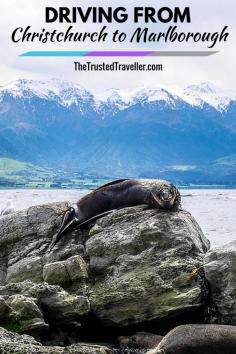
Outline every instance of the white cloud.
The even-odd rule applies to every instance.
[[[123,6],[129,8],[129,14],[134,6],[150,6],[158,8],[162,6],[191,6],[192,23],[180,26],[187,31],[219,31],[224,25],[229,25],[230,37],[228,42],[217,46],[218,54],[204,58],[148,58],[136,59],[141,62],[152,63],[162,63],[164,67],[164,72],[151,73],[103,72],[89,73],[75,72],[73,64],[74,58],[29,58],[19,57],[18,54],[30,50],[59,50],[87,50],[102,49],[107,50],[112,48],[110,42],[102,46],[97,44],[89,45],[82,45],[72,44],[59,47],[51,45],[15,44],[11,43],[11,34],[13,29],[18,26],[32,25],[35,30],[40,30],[44,27],[64,29],[68,26],[55,24],[45,25],[44,20],[44,12],[45,6],[84,6],[94,6],[94,1],[90,0],[79,1],[75,0],[10,0],[1,0],[0,24],[1,58],[0,64],[1,76],[0,83],[2,84],[18,78],[37,79],[44,79],[54,77],[75,81],[84,86],[97,91],[111,87],[124,88],[130,89],[137,86],[150,85],[186,85],[205,81],[209,81],[219,86],[229,88],[235,88],[236,54],[235,44],[236,38],[236,26],[235,22],[236,4],[235,0],[189,0],[175,1],[167,0],[158,1],[128,0],[112,1],[112,7]],[[130,22],[120,25],[114,24],[110,26],[111,30],[119,27],[128,32],[137,27]],[[132,49],[150,49],[157,50],[161,48],[159,44],[132,46]],[[81,31],[95,31],[97,26],[90,23],[82,26],[74,25]],[[148,27],[157,32],[167,27],[159,24],[153,24]],[[95,6],[111,6],[111,1],[97,0]],[[128,44],[122,44],[114,49],[129,50]],[[135,60],[133,58],[120,59],[121,62],[131,63]],[[93,58],[89,60],[99,63],[104,60]],[[109,63],[114,59],[104,59]],[[81,58],[82,63],[89,59]],[[186,51],[191,47],[185,46]]]

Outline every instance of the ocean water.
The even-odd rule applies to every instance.
[[[183,208],[191,212],[201,227],[205,235],[210,241],[212,247],[220,246],[230,242],[236,239],[236,190],[224,189],[193,189],[189,190],[185,189],[181,191]],[[75,202],[89,191],[69,190],[0,190],[0,210],[6,205],[7,198],[11,200],[16,210],[24,209],[34,205],[42,204],[51,202],[66,201]]]

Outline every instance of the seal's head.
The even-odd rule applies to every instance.
[[[180,194],[177,188],[172,184],[167,183],[157,187],[154,186],[151,190],[152,195],[154,199],[154,203],[156,203],[156,206],[161,208],[162,209],[166,210],[173,209],[177,210],[180,205],[181,199]]]

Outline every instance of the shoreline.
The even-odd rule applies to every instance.
[[[91,191],[99,187],[97,184],[96,188],[78,188],[74,187],[68,188],[59,188],[61,187],[52,188],[34,187],[36,188],[26,187],[0,187],[0,191],[5,190],[43,190],[47,191],[60,190],[70,190],[87,191]],[[185,186],[181,186],[175,185],[181,190],[236,190],[236,185],[234,186],[220,185],[203,185]]]
[[[236,189],[218,189],[214,188],[208,189],[201,188],[189,189],[185,188],[180,190],[182,198],[182,208],[190,212],[194,217],[201,227],[204,233],[211,242],[212,246],[221,246],[234,240],[236,236],[235,208],[236,208]],[[11,200],[15,210],[19,210],[26,209],[32,206],[50,203],[67,201],[71,203],[74,203],[92,190],[85,189],[7,189],[0,189],[0,206],[2,210],[5,207],[7,200]]]

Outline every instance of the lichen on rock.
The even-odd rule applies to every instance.
[[[146,321],[168,317],[177,313],[181,313],[201,306],[201,286],[198,282],[188,283],[188,274],[194,268],[202,264],[204,254],[209,247],[209,243],[202,233],[200,228],[190,214],[184,211],[172,212],[157,212],[153,210],[145,210],[141,207],[123,209],[98,221],[91,231],[91,236],[86,245],[86,250],[90,257],[90,267],[95,276],[95,284],[90,290],[90,300],[92,311],[103,321],[111,325],[123,326]]]
[[[207,253],[204,262],[204,268],[206,276],[210,284],[212,294],[213,306],[213,315],[211,319],[212,322],[227,324],[236,325],[236,241],[232,242],[219,248],[214,248]]]
[[[42,344],[29,335],[21,335],[8,331],[5,329],[0,327],[0,352],[6,354],[112,354],[112,350],[107,347],[97,345],[81,343],[68,346],[64,347],[56,346],[42,346]]]
[[[70,346],[68,353],[96,353],[107,354],[109,350],[78,344],[83,326],[94,321],[102,328],[122,328],[126,326],[139,325],[149,321],[163,321],[171,317],[181,316],[204,307],[201,296],[201,281],[189,282],[189,274],[193,268],[201,266],[206,252],[209,248],[209,242],[192,216],[187,211],[162,211],[154,209],[147,210],[144,206],[127,208],[115,211],[91,225],[88,230],[69,232],[51,251],[50,246],[62,220],[63,214],[68,207],[68,203],[57,203],[34,207],[0,218],[0,325],[15,332],[29,333],[40,339],[57,328],[63,331],[69,325],[67,334],[75,325],[78,336],[75,349]],[[45,345],[40,349],[42,353],[52,353]],[[61,353],[60,348],[54,353]]]

